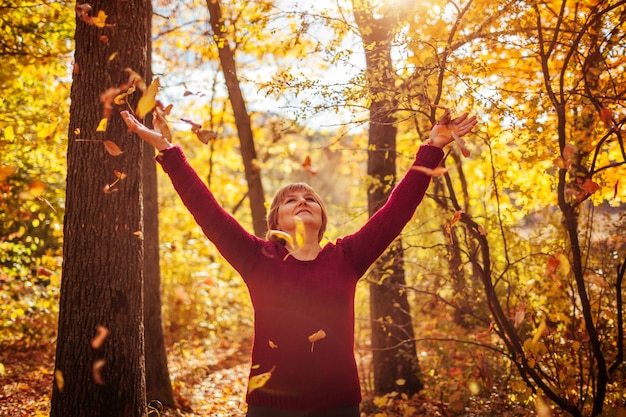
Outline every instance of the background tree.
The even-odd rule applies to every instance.
[[[385,203],[395,184],[396,174],[396,114],[398,102],[393,90],[396,82],[391,54],[393,34],[401,7],[393,13],[383,13],[382,17],[375,18],[376,9],[369,2],[353,3],[353,11],[363,42],[365,53],[370,115],[367,174],[371,182],[368,187],[368,210],[370,217]],[[370,310],[372,329],[374,388],[377,395],[399,391],[411,395],[420,391],[423,387],[419,374],[419,366],[414,341],[414,332],[409,304],[405,289],[406,283],[404,274],[402,241],[398,238],[377,262],[375,270],[369,273],[370,289]]]
[[[143,321],[143,239],[141,174],[142,162],[142,144],[127,131],[118,113],[112,109],[112,98],[102,93],[113,91],[131,79],[140,84],[136,77],[130,77],[125,69],[131,68],[138,74],[147,74],[150,6],[143,0],[114,3],[98,1],[90,5],[77,5],[76,47],[69,134],[64,256],[55,375],[51,411],[52,416],[74,415],[91,416],[144,416],[146,407]]]

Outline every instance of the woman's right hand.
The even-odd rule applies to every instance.
[[[141,139],[155,147],[158,151],[162,151],[172,146],[171,144],[163,135],[156,131],[148,128],[140,122],[132,115],[127,111],[125,110],[120,112],[122,118],[128,127],[130,132],[136,133]]]

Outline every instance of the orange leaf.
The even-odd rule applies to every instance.
[[[4,165],[0,165],[0,182],[4,181],[18,170],[16,167]]]
[[[110,155],[115,156],[121,155],[123,152],[114,142],[107,140],[103,141],[103,143],[106,150]]]
[[[314,175],[317,173],[317,169],[312,167],[311,158],[308,154],[305,158],[304,162],[302,164],[303,169],[312,175]]]
[[[459,221],[464,213],[464,210],[459,210],[455,212],[453,217],[451,221],[450,220],[450,225],[454,225],[455,223]]]
[[[99,325],[97,327],[97,333],[91,341],[91,345],[93,349],[98,349],[101,347],[105,340],[108,336],[110,332],[109,331],[106,327]]]
[[[619,180],[616,180],[616,182],[614,188],[614,192],[613,199],[615,199],[616,198],[618,194],[618,190]]]
[[[195,133],[197,137],[202,143],[207,144],[211,141],[215,140],[218,136],[214,131],[208,130],[198,130],[193,133]]]
[[[92,368],[92,376],[94,380],[95,383],[99,385],[105,385],[105,381],[102,377],[101,372],[107,362],[103,359],[99,359],[99,360],[94,361]]]
[[[601,188],[600,187],[597,183],[596,183],[590,179],[586,179],[580,186],[583,190],[590,194],[592,194]]]
[[[569,164],[572,157],[577,153],[578,149],[574,145],[568,144],[566,144],[562,152],[562,157],[564,161],[568,164]]]
[[[613,112],[609,109],[605,107],[602,107],[599,112],[601,120],[602,120],[608,130],[613,130],[616,126],[616,125],[613,119]]]

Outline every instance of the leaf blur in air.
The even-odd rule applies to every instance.
[[[172,140],[172,135],[167,122],[166,117],[166,113],[158,106],[154,108],[153,114],[154,118],[153,119],[153,125],[156,130],[161,133],[164,138],[171,142]]]
[[[303,167],[305,171],[312,175],[316,175],[318,171],[318,170],[312,166],[311,158],[310,154],[305,157],[304,163],[303,161],[302,166]]]
[[[17,171],[17,168],[12,166],[4,165],[0,165],[0,182],[2,182],[12,175]]]
[[[306,228],[305,228],[303,220],[299,217],[294,215],[296,243],[297,247],[297,248],[301,248],[303,246],[306,239]]]
[[[110,332],[109,331],[106,327],[99,325],[98,325],[96,330],[97,332],[93,339],[92,337],[91,343],[91,347],[94,349],[99,349],[103,344],[105,340],[108,336]]]
[[[271,377],[274,370],[275,370],[275,365],[270,371],[250,377],[248,384],[248,393],[250,393],[257,389],[261,388],[268,382]]]
[[[38,180],[35,180],[30,183],[27,191],[22,191],[19,195],[20,198],[24,200],[32,200],[39,197],[43,194],[47,187],[44,183]]]
[[[123,152],[114,142],[107,140],[103,141],[103,143],[106,150],[110,155],[114,156],[118,156],[122,154]]]
[[[140,99],[136,109],[136,113],[139,118],[143,118],[143,117],[154,109],[157,104],[156,96],[158,92],[160,84],[159,78],[155,78],[145,91]]]
[[[616,129],[616,125],[613,119],[613,112],[609,109],[605,107],[602,107],[599,112],[600,116],[601,119],[605,126],[608,130]]]
[[[96,130],[98,132],[104,132],[107,130],[108,118],[102,118],[99,123]]]
[[[600,189],[600,186],[589,178],[587,178],[580,186],[583,190],[590,194],[594,193]]]
[[[272,230],[268,232],[268,237],[271,239],[281,239],[285,241],[287,245],[287,247],[292,249],[292,250],[296,248],[294,244],[293,238],[287,233],[283,231],[277,230]]]
[[[102,376],[102,370],[107,362],[103,359],[98,359],[93,362],[92,369],[92,376],[95,383],[99,385],[105,385],[105,382]]]
[[[8,142],[13,142],[15,138],[14,134],[14,130],[12,126],[10,125],[5,128],[3,133],[5,138]]]

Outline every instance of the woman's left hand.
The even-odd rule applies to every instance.
[[[431,130],[429,139],[427,143],[440,148],[444,147],[455,140],[455,134],[457,139],[460,138],[470,132],[477,123],[476,116],[468,117],[468,113],[465,113],[451,120],[449,109],[446,112],[442,118],[435,124]]]

